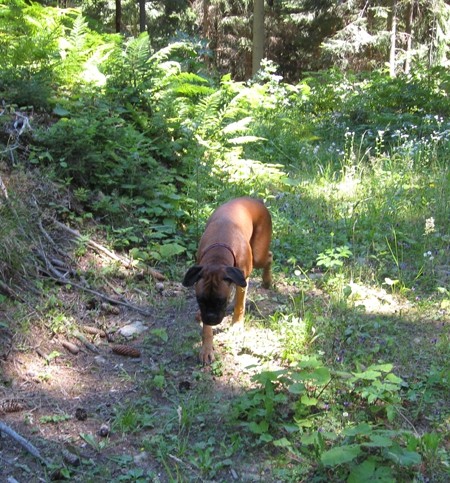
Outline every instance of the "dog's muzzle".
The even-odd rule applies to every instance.
[[[201,311],[201,315],[203,324],[211,326],[215,326],[221,323],[224,317],[224,314],[210,313],[212,312],[206,313],[202,313]]]

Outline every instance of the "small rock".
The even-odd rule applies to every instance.
[[[98,432],[99,436],[103,437],[107,437],[109,435],[110,431],[110,429],[108,425],[106,424],[102,424]]]
[[[103,356],[95,356],[94,359],[95,363],[99,365],[103,365],[106,364],[107,361],[106,360]]]
[[[72,452],[66,449],[63,449],[62,452],[63,460],[67,463],[73,466],[79,466],[81,462],[79,456]]]
[[[144,451],[140,453],[136,455],[135,455],[133,459],[135,464],[137,465],[145,463],[146,459],[147,461],[149,457],[149,454],[146,452]]]
[[[139,335],[149,329],[140,321],[136,321],[131,323],[124,326],[118,330],[118,333],[122,336],[126,338],[131,338],[135,336]]]

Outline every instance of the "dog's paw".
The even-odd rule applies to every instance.
[[[270,280],[263,280],[262,283],[262,288],[267,289],[271,288],[272,286],[272,279],[268,279]]]
[[[200,361],[203,365],[208,365],[215,361],[213,346],[203,346],[200,351],[199,357]]]

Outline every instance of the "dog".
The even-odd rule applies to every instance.
[[[208,220],[197,251],[197,264],[188,269],[182,283],[186,288],[194,285],[202,324],[202,347],[200,353],[200,359],[203,364],[214,362],[213,335],[212,327],[221,323],[225,314],[233,283],[236,287],[232,325],[243,326],[248,281],[253,268],[262,268],[263,288],[269,288],[272,282],[272,254],[269,250],[272,236],[272,222],[270,213],[262,201],[248,197],[242,197],[230,201],[218,207]]]

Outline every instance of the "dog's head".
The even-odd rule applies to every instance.
[[[196,295],[203,323],[212,326],[218,325],[224,318],[231,291],[232,283],[245,288],[247,284],[243,271],[235,267],[213,266],[203,266],[197,265],[190,268],[187,272],[182,283],[186,288],[195,285]]]

